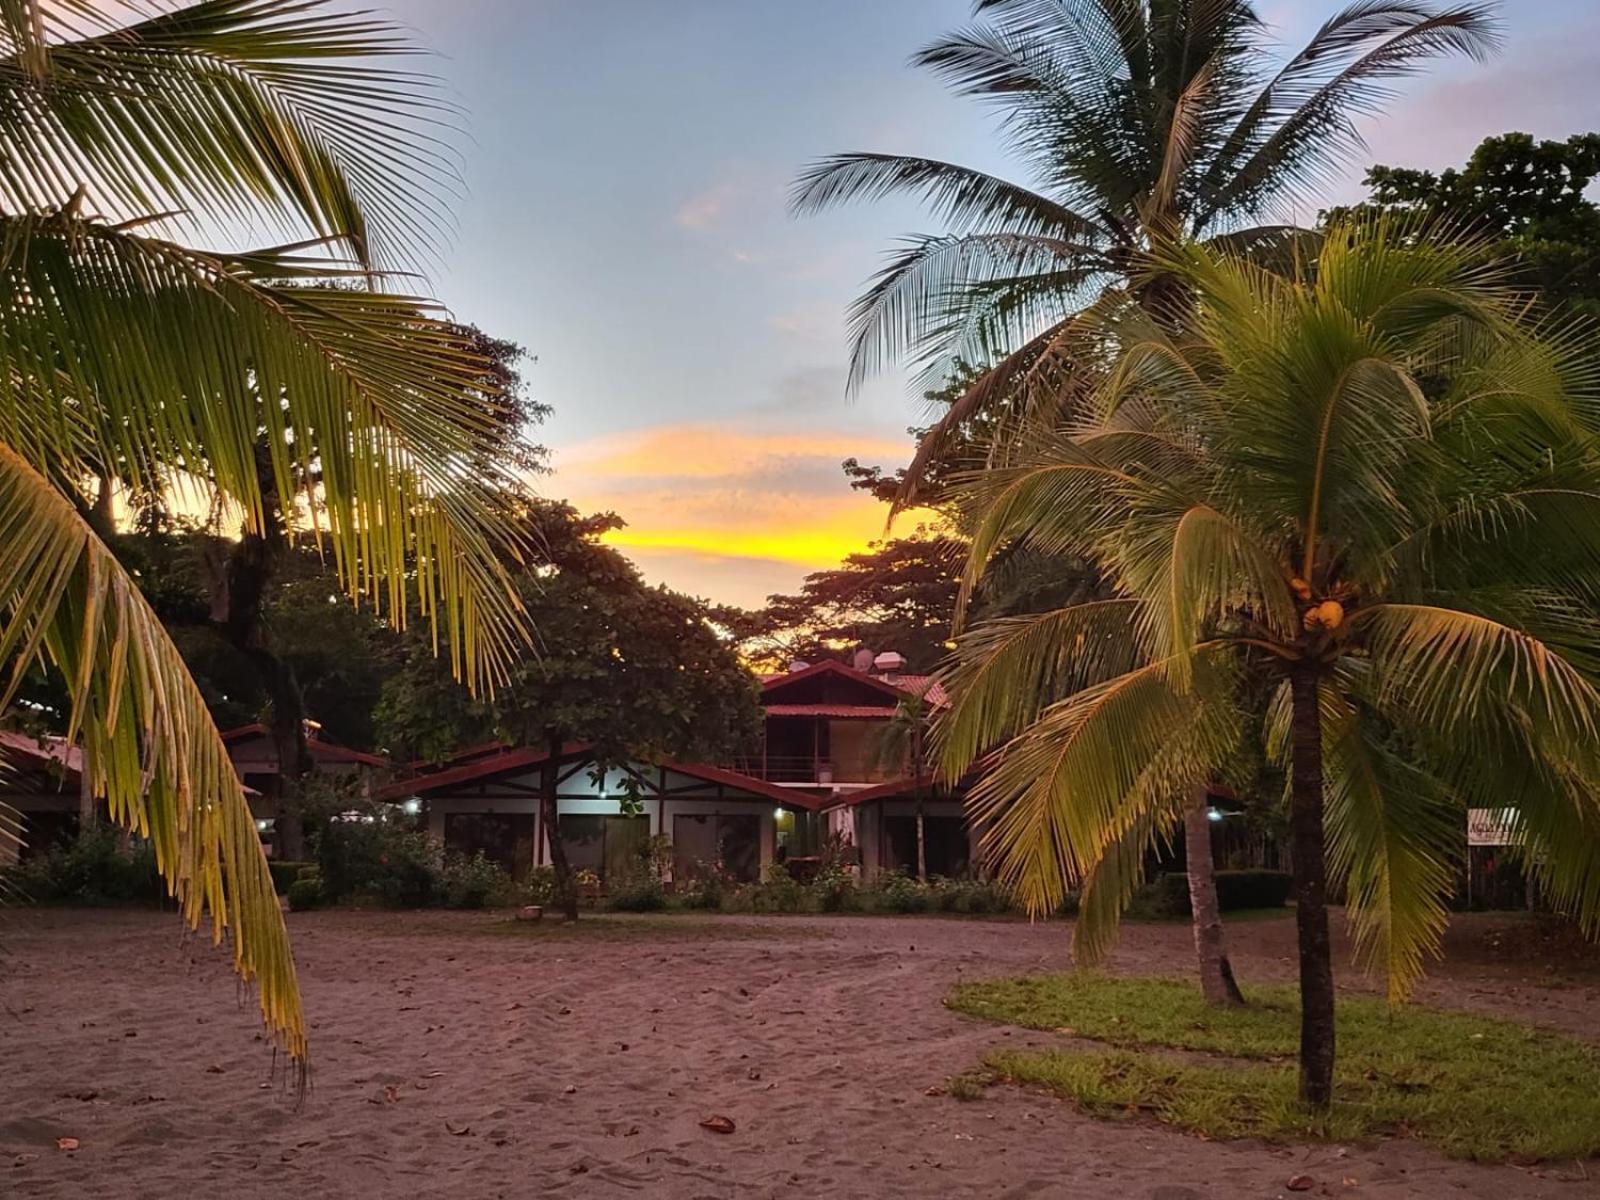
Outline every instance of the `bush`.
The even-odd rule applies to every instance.
[[[40,903],[114,904],[123,903],[162,903],[167,892],[157,870],[153,846],[145,839],[131,838],[126,852],[122,847],[122,835],[113,828],[101,824],[62,848],[23,862],[6,870],[6,881],[24,899]]]
[[[441,888],[444,904],[450,908],[479,909],[492,905],[512,903],[515,897],[515,888],[509,876],[499,864],[487,858],[480,852],[470,857],[459,855],[447,855],[442,870]]]
[[[663,910],[667,905],[666,895],[660,880],[652,870],[638,870],[623,877],[609,888],[605,906],[609,911],[622,912],[646,912]]]
[[[1159,920],[1184,918],[1190,915],[1187,875],[1179,872],[1166,872],[1155,877],[1136,890],[1126,909],[1126,914],[1130,917]]]
[[[901,871],[887,871],[880,874],[870,894],[872,906],[886,912],[899,913],[913,913],[927,911],[932,899],[931,890]]]
[[[740,890],[739,897],[740,906],[759,913],[796,913],[804,910],[807,898],[806,889],[796,882],[782,863],[773,863],[768,869],[767,876],[761,883],[750,885]]]
[[[861,900],[854,875],[840,865],[831,864],[819,870],[809,887],[820,911],[831,913],[858,910],[861,906]]]
[[[332,902],[369,896],[387,907],[424,907],[445,902],[442,856],[423,834],[408,832],[379,818],[359,820],[337,820],[327,823],[317,840],[317,860],[325,899]]]
[[[1008,912],[1012,906],[1009,896],[997,885],[989,881],[966,880],[937,880],[929,889],[930,906],[940,911],[967,914],[987,914]]]
[[[1216,872],[1219,906],[1223,911],[1247,909],[1284,907],[1292,891],[1292,876],[1289,872],[1258,869],[1246,870],[1226,870]]]
[[[550,909],[555,903],[558,895],[557,882],[554,867],[546,865],[532,868],[521,890],[521,903]]]
[[[314,875],[317,870],[315,863],[286,860],[268,859],[268,865],[276,894],[284,896],[294,881],[303,877],[308,868]]]
[[[323,901],[323,887],[321,881],[315,877],[307,878],[301,877],[291,882],[287,889],[287,899],[289,910],[296,912],[309,910],[318,906]]]
[[[716,864],[700,861],[695,863],[688,877],[677,893],[683,905],[690,909],[719,910],[723,907],[726,897],[725,879]]]

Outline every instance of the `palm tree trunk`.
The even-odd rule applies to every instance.
[[[928,877],[927,872],[924,799],[923,790],[924,756],[922,718],[920,708],[913,714],[912,741],[911,749],[915,808],[916,862],[918,882],[926,884]]]
[[[1196,788],[1185,813],[1185,843],[1194,940],[1203,996],[1208,1003],[1220,1006],[1242,1006],[1245,1002],[1235,980],[1226,951],[1212,852],[1207,788],[1203,785]]]
[[[558,804],[559,759],[564,740],[559,734],[549,734],[547,738],[547,755],[541,775],[541,818],[556,878],[557,897],[567,921],[578,921],[578,897],[560,834]]]
[[[1300,666],[1291,673],[1292,718],[1291,725],[1292,750],[1290,828],[1293,860],[1302,1012],[1299,1093],[1303,1103],[1325,1109],[1331,1101],[1335,1047],[1334,996],[1328,911],[1324,834],[1324,801],[1318,675],[1315,668]]]

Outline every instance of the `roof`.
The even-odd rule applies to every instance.
[[[439,763],[420,758],[411,760],[407,765],[408,769],[418,773],[429,773],[447,764],[457,764],[499,752],[510,748],[510,744],[499,739],[495,739],[459,749],[448,755]]]
[[[394,764],[383,756],[360,751],[314,738],[307,738],[307,750],[313,758],[336,762],[354,762],[379,768],[391,768]],[[252,723],[221,732],[221,737],[225,744],[254,737],[270,737],[272,732],[268,726],[262,723]]]
[[[838,704],[774,704],[765,706],[765,714],[770,717],[820,717],[882,719],[893,719],[899,711],[897,707]]]
[[[870,787],[836,794],[825,802],[821,807],[827,809],[842,807],[852,807],[878,800],[911,796],[916,788],[916,781],[909,776]],[[931,794],[936,788],[928,781],[923,781]]]
[[[42,737],[15,730],[0,730],[0,753],[12,764],[26,770],[41,770],[60,769],[68,776],[75,776],[80,772],[83,760],[81,747],[67,745],[63,737],[46,735]]]
[[[376,799],[390,801],[424,795],[457,785],[518,771],[545,763],[550,757],[544,749],[509,747],[455,767],[387,785],[376,792]],[[821,800],[742,773],[709,764],[681,762],[664,758],[653,765],[707,782],[747,791],[786,806],[815,810]],[[564,746],[557,761],[568,761],[591,753],[590,745],[574,743]]]
[[[902,674],[891,676],[878,675],[861,671],[830,658],[799,670],[766,676],[761,681],[761,687],[764,695],[780,690],[790,684],[827,675],[831,675],[861,683],[897,700],[912,697],[924,697],[933,707],[941,707],[949,701],[943,687],[934,676]],[[767,710],[771,712],[773,706],[768,705]]]

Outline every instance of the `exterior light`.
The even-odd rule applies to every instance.
[[[257,819],[255,823],[258,832],[265,832],[271,827],[271,822],[266,819]]]
[[[785,814],[785,809],[780,806],[775,808],[774,815],[776,819],[781,820]]]
[[[1223,820],[1225,815],[1222,811],[1214,807],[1207,809],[1207,816],[1210,821],[1215,822],[1219,822]]]
[[[422,807],[420,799],[416,797],[410,797],[402,805],[403,811],[409,815],[416,815],[420,813]]]

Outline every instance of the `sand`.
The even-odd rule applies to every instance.
[[[220,954],[178,935],[176,918],[158,913],[45,911],[7,913],[0,931],[0,1195],[35,1197],[613,1197],[1126,1197],[1153,1200],[1282,1196],[1292,1175],[1311,1174],[1320,1194],[1373,1200],[1600,1196],[1600,1166],[1493,1167],[1451,1162],[1414,1141],[1347,1147],[1209,1143],[1148,1122],[1096,1122],[1048,1096],[1002,1087],[975,1104],[924,1093],[995,1046],[1047,1044],[1048,1035],[1005,1030],[949,1013],[939,1001],[957,979],[1065,967],[1068,932],[1064,926],[937,918],[644,918],[658,923],[569,936],[492,933],[493,914],[310,913],[290,917],[312,1030],[315,1086],[301,1107],[269,1080],[270,1056]],[[1454,968],[1425,998],[1511,1013],[1591,1036],[1600,1025],[1600,988],[1583,982],[1545,989],[1493,964]],[[1288,978],[1293,966],[1291,921],[1235,925],[1235,961],[1245,979]],[[1190,950],[1183,926],[1133,925],[1113,965],[1137,972],[1184,971]],[[736,1132],[718,1135],[698,1125],[712,1113],[732,1117]],[[79,1139],[76,1152],[56,1149],[61,1136]]]

